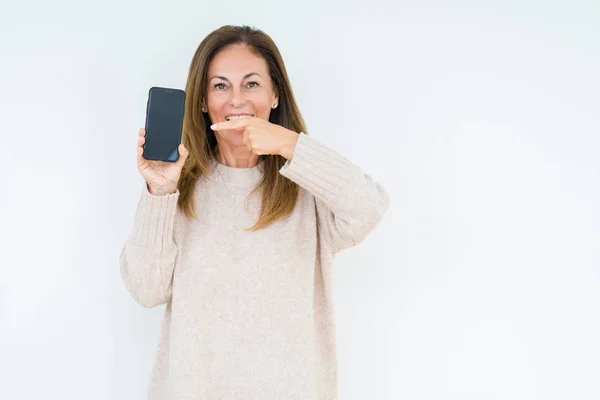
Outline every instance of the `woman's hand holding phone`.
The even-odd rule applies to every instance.
[[[182,143],[178,148],[180,156],[176,162],[169,162],[148,160],[143,157],[143,148],[146,133],[145,129],[141,128],[138,133],[137,150],[137,165],[138,169],[146,181],[150,193],[157,196],[175,193],[177,190],[177,185],[180,178],[182,169],[189,153]]]

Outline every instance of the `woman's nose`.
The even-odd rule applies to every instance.
[[[230,99],[230,104],[233,106],[239,106],[239,105],[244,103],[245,101],[245,96],[242,90],[236,89],[235,88],[232,92]]]

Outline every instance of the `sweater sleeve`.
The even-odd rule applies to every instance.
[[[362,172],[360,168],[342,155],[318,141],[301,132],[296,145],[292,159],[288,160],[280,169],[280,173],[313,194],[316,204],[318,225],[334,253],[360,243],[376,226],[389,206],[389,198],[387,193],[381,185],[373,180],[371,176]]]
[[[135,216],[132,230],[123,247],[120,256],[120,270],[122,279],[127,290],[140,305],[150,308],[168,302],[172,294],[172,279],[177,256],[177,247],[174,234],[179,190],[174,193],[161,196],[152,195],[144,185]]]

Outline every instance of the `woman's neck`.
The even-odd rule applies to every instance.
[[[217,145],[215,153],[215,157],[217,161],[221,164],[231,167],[236,168],[252,168],[256,166],[260,161],[260,156],[255,154],[251,152],[249,154],[239,155],[235,155],[230,152],[226,151],[222,153]]]

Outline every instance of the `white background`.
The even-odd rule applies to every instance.
[[[600,160],[600,4],[596,1],[413,2],[349,1],[244,2],[122,1],[90,1],[15,2],[2,5],[0,83],[0,234],[0,397],[4,399],[144,399],[164,308],[144,309],[134,302],[120,281],[118,256],[132,223],[143,181],[135,166],[136,131],[144,125],[147,91],[152,85],[184,88],[191,57],[204,36],[224,24],[249,24],[267,32],[280,48],[309,133],[347,156],[386,187],[392,202],[383,221],[362,244],[339,254],[335,267],[340,400],[600,399]]]

